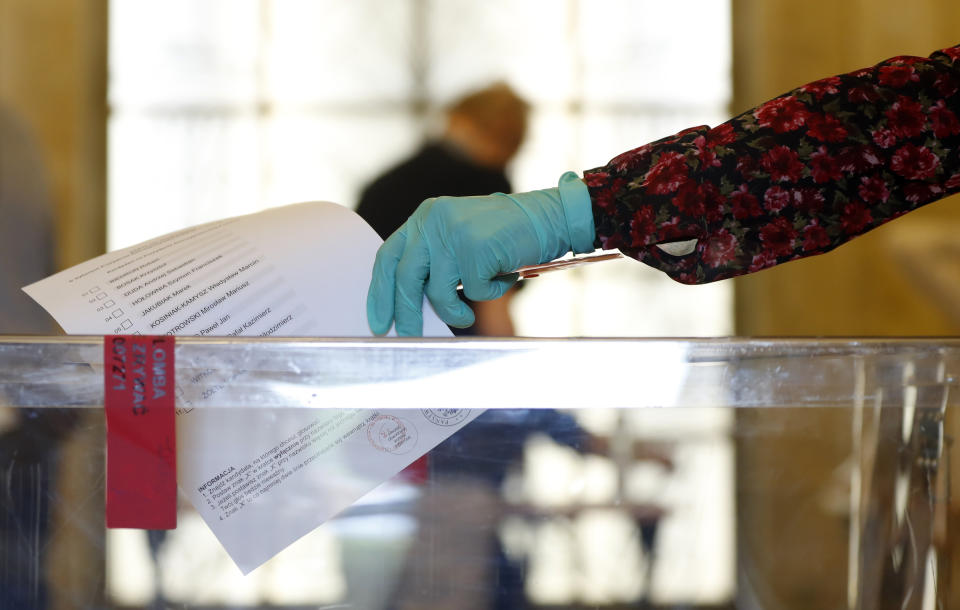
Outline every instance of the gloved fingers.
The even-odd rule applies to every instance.
[[[426,294],[436,313],[446,324],[460,328],[470,327],[475,321],[475,315],[469,306],[461,300],[457,294],[457,286],[460,281],[458,269],[456,263],[451,256],[433,256],[429,277],[426,283]]]
[[[413,235],[408,237],[408,243],[397,265],[396,272],[396,282],[394,312],[397,335],[402,336],[421,336],[423,323],[422,308],[425,282],[430,273],[429,251],[422,239]]]
[[[406,227],[402,226],[387,239],[377,252],[374,265],[366,303],[368,322],[372,332],[376,335],[384,335],[389,331],[394,319],[397,267],[405,248],[406,242]]]
[[[498,296],[494,298],[499,298],[505,294],[516,284],[519,279],[519,274],[515,273],[507,275],[495,277],[491,282],[496,288],[498,292]]]
[[[489,279],[485,279],[475,273],[473,274],[463,274],[462,281],[465,296],[471,300],[480,301],[494,300],[504,295],[516,282],[518,278],[518,274],[512,273],[508,275],[500,276],[495,276]]]

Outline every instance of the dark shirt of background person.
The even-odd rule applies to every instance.
[[[444,129],[440,138],[426,143],[413,155],[382,174],[363,190],[357,210],[358,214],[384,239],[398,229],[425,199],[440,196],[470,196],[513,191],[504,170],[523,142],[526,131],[529,105],[506,84],[497,83],[468,94],[446,107]],[[508,308],[511,294],[495,301],[470,303],[476,313],[477,321],[471,329],[453,329],[458,336],[474,334],[500,336],[513,335],[513,327]]]

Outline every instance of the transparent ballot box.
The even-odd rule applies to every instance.
[[[175,530],[109,529],[105,528],[105,339],[97,337],[0,337],[0,608],[383,608],[692,608],[803,609],[958,608],[955,461],[960,344],[958,340],[377,339],[327,340],[177,338],[175,350],[179,494]],[[252,450],[292,418],[321,428],[340,421],[361,421],[339,437],[369,442],[366,453],[316,451],[309,466],[322,487],[309,487],[296,476],[263,475],[283,503],[226,542],[216,521],[255,505],[267,495],[224,503],[187,482],[202,465]],[[263,544],[268,529],[285,527],[293,514],[313,516],[317,524],[252,569],[241,569],[232,549]],[[431,450],[421,420],[456,430]],[[367,471],[381,458],[401,463],[396,474],[369,479]],[[253,463],[281,463],[298,452],[262,452]],[[346,489],[358,492],[343,507],[334,504]]]

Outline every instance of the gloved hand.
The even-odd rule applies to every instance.
[[[404,224],[386,240],[377,253],[367,300],[367,316],[372,331],[379,336],[388,332],[395,319],[398,336],[418,336],[422,334],[422,301],[425,293],[441,320],[452,326],[467,327],[474,322],[474,313],[456,294],[458,284],[462,283],[465,295],[471,300],[491,300],[502,296],[516,280],[516,276],[496,278],[497,274],[508,273],[520,267],[552,260],[572,250],[576,253],[592,251],[595,233],[590,200],[586,185],[571,171],[562,176],[556,188],[517,194],[498,194],[476,197],[439,197],[424,201]]]

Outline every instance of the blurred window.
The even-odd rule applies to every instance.
[[[730,0],[350,0],[168,0],[162,6],[130,0],[110,0],[109,243],[111,250],[201,222],[300,201],[330,200],[354,207],[363,184],[415,149],[437,123],[439,109],[466,90],[503,78],[532,103],[530,134],[509,172],[517,191],[551,186],[566,169],[581,171],[601,165],[619,153],[693,125],[725,121],[730,93]],[[621,421],[583,413],[599,430],[620,435],[620,442],[673,442],[679,466],[673,480],[631,464],[582,466],[588,490],[617,473],[616,497],[646,501],[650,489],[677,505],[661,530],[662,555],[651,585],[654,602],[724,603],[733,591],[733,485],[729,411],[704,416],[692,434],[688,415],[637,425],[637,415]],[[732,332],[730,283],[685,287],[634,261],[619,261],[532,280],[513,305],[518,333],[535,336],[618,335],[723,335]],[[563,542],[580,561],[560,561],[542,552],[533,558],[531,595],[543,602],[630,600],[651,593],[623,587],[623,578],[586,578],[607,569],[589,560],[604,553],[582,546],[582,539],[615,540],[632,527],[621,515],[600,520],[594,512],[577,521]],[[209,603],[237,601],[236,582],[217,592],[208,577],[200,585]],[[246,601],[274,599],[271,586],[246,579]],[[335,600],[342,585],[327,579],[312,601]],[[123,591],[126,600],[139,600],[155,587],[144,573],[143,587]],[[536,459],[531,458],[526,488],[536,489]],[[564,538],[547,526],[537,540]],[[319,536],[321,549],[336,549],[328,537]],[[133,568],[115,559],[110,570]]]
[[[730,92],[729,0],[567,0],[397,0],[170,0],[161,10],[132,0],[111,0],[108,245],[114,249],[201,222],[304,200],[328,200],[354,207],[363,184],[413,150],[437,122],[438,109],[467,90],[504,78],[533,104],[530,134],[510,170],[517,190],[550,187],[566,169],[581,171],[604,164],[616,154],[693,125],[724,121]],[[683,287],[644,266],[625,261],[540,279],[516,301],[517,332],[538,335],[711,335],[731,333],[729,284]]]

